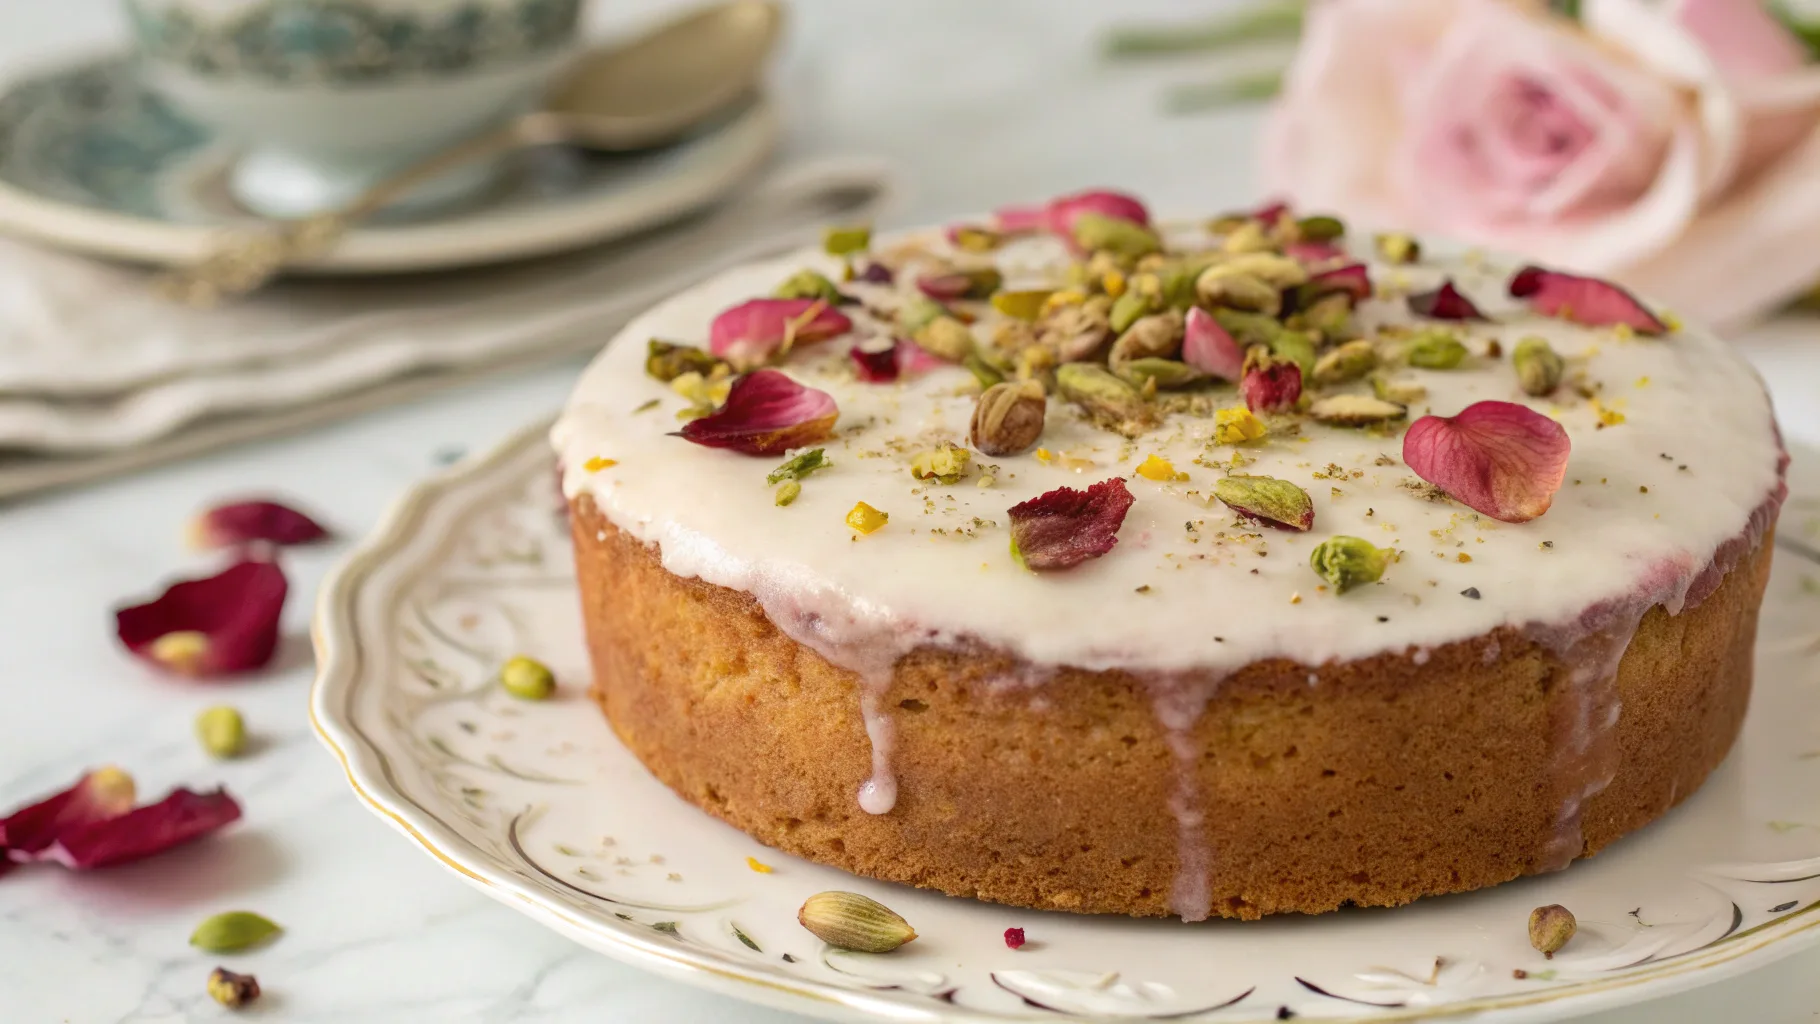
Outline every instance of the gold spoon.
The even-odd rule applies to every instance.
[[[418,187],[465,164],[525,147],[562,143],[602,152],[624,152],[650,148],[673,141],[748,96],[756,87],[781,30],[784,12],[775,0],[731,0],[684,16],[631,41],[585,53],[549,90],[541,107],[497,130],[420,161],[378,184],[339,210],[227,232],[208,256],[159,280],[160,291],[181,303],[204,307],[257,290],[289,266],[327,251],[355,224]]]

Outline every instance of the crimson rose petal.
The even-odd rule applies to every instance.
[[[1189,309],[1185,318],[1182,358],[1188,365],[1226,381],[1238,381],[1242,375],[1245,352],[1228,331],[1205,309],[1197,306]]]
[[[232,547],[260,540],[278,545],[303,545],[327,538],[330,532],[308,515],[278,502],[263,500],[248,500],[222,504],[208,509],[193,521],[190,528],[190,539],[193,546],[200,548]]]
[[[1571,445],[1561,424],[1520,404],[1499,401],[1480,401],[1453,417],[1425,416],[1413,423],[1404,436],[1403,459],[1413,472],[1463,504],[1493,518],[1514,524],[1528,521],[1546,513],[1563,480]]]
[[[1307,306],[1328,295],[1335,294],[1347,294],[1354,304],[1372,297],[1373,289],[1367,266],[1362,263],[1353,263],[1314,274],[1296,290],[1300,305]]]
[[[281,613],[289,587],[280,566],[270,561],[246,559],[209,578],[177,582],[153,601],[116,611],[117,637],[132,653],[166,670],[193,677],[209,677],[261,668],[270,660],[277,646]]]
[[[761,369],[739,377],[732,385],[725,402],[716,413],[687,422],[675,435],[708,447],[732,449],[750,455],[770,456],[825,440],[831,433],[839,413],[834,399],[828,393],[801,385],[780,370]]]
[[[787,338],[794,344],[814,343],[838,336],[852,329],[851,319],[821,299],[791,299],[759,298],[725,310],[711,324],[709,346],[712,352],[738,367],[757,366],[767,361],[782,348]]]
[[[1272,200],[1254,210],[1248,217],[1253,220],[1259,221],[1267,225],[1275,225],[1283,216],[1291,214],[1291,208],[1289,202],[1282,200]]]
[[[1039,571],[1066,569],[1108,553],[1117,544],[1117,532],[1134,500],[1123,479],[1116,477],[1093,484],[1084,491],[1061,487],[1009,508],[1013,556],[1028,569]]]
[[[1457,321],[1483,321],[1487,319],[1470,299],[1458,290],[1452,280],[1448,279],[1437,289],[1427,292],[1409,295],[1406,300],[1409,309],[1415,314],[1434,319]]]
[[[73,786],[36,803],[16,810],[0,822],[0,854],[13,861],[26,863],[50,847],[67,831],[120,816],[132,808],[136,793],[133,778],[119,768],[106,767],[86,774]]]
[[[143,859],[203,836],[241,818],[241,808],[223,789],[201,794],[180,787],[158,803],[141,807],[118,816],[64,831],[42,857],[81,870],[106,867]]]
[[[1026,943],[1025,930],[1020,927],[1012,927],[1006,929],[1004,933],[1004,941],[1006,946],[1013,950],[1021,949]]]
[[[1519,271],[1509,285],[1510,296],[1526,299],[1537,312],[1587,326],[1627,325],[1641,334],[1654,335],[1668,333],[1668,326],[1632,294],[1615,284],[1599,279],[1579,276],[1528,266]]]
[[[866,349],[859,346],[852,347],[849,353],[855,365],[856,372],[860,380],[870,383],[888,383],[898,379],[901,370],[899,350],[903,345],[894,339],[888,347],[881,349]]]

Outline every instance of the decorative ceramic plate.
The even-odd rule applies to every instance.
[[[1653,997],[1742,972],[1820,940],[1820,582],[1820,566],[1783,552],[1763,610],[1755,701],[1740,745],[1700,792],[1656,824],[1564,872],[1402,907],[1250,922],[1107,919],[1013,909],[864,880],[772,851],[677,799],[621,747],[585,693],[588,675],[564,522],[541,424],[482,460],[464,464],[414,490],[324,588],[316,624],[320,667],[312,717],[361,798],[445,865],[494,897],[600,952],[738,996],[831,1019],[964,1022],[1181,1019],[1239,1023],[1285,1019],[1530,1021],[1549,1020]],[[830,888],[864,892],[903,914],[920,938],[890,955],[845,954],[825,947],[795,922],[805,897]],[[554,700],[527,704],[503,693],[493,681],[499,663],[518,652],[542,658],[562,681]],[[1579,915],[1580,933],[1550,961],[1528,947],[1525,923],[1531,907],[1560,902]],[[1784,511],[1784,534],[1820,531],[1820,501],[1808,497]],[[1023,927],[1029,943],[1014,952],[1002,940],[1006,927]]]
[[[173,112],[138,83],[131,57],[117,54],[60,65],[19,79],[0,90],[0,230],[89,254],[153,264],[188,263],[207,253],[219,228],[251,220],[229,197],[224,179],[236,150]],[[606,242],[673,220],[716,199],[747,178],[769,156],[780,131],[775,107],[762,98],[716,127],[678,145],[647,154],[603,157],[555,147],[525,152],[499,189],[473,204],[431,219],[399,223],[371,222],[353,230],[322,258],[296,267],[301,272],[366,274],[425,271],[506,261]]]

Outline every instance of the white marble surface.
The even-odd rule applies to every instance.
[[[220,1020],[201,985],[213,961],[184,944],[196,921],[223,908],[255,908],[287,926],[280,942],[233,962],[258,974],[268,990],[258,1019],[330,1022],[801,1022],[800,1018],[697,992],[586,952],[466,887],[359,807],[303,715],[311,664],[305,633],[312,589],[341,546],[291,558],[294,591],[279,668],[255,681],[204,685],[159,679],[130,661],[111,643],[111,605],[153,589],[162,576],[207,566],[181,547],[182,526],[194,508],[215,496],[270,488],[296,495],[352,537],[369,529],[391,498],[453,449],[477,450],[562,401],[576,366],[511,376],[311,433],[0,510],[0,807],[63,786],[86,766],[113,761],[135,772],[146,790],[223,781],[245,802],[248,819],[216,841],[145,864],[80,878],[52,869],[17,872],[0,882],[0,1020],[7,1023]],[[897,220],[922,220],[1089,184],[1118,183],[1180,210],[1234,205],[1256,193],[1247,155],[1256,117],[1239,113],[1175,123],[1156,115],[1155,88],[1175,72],[1100,68],[1089,45],[1097,24],[1111,15],[1205,11],[1213,2],[1088,4],[1082,0],[818,0],[800,3],[795,35],[777,81],[792,113],[791,153],[867,150],[900,160],[915,191]],[[1820,951],[1688,995],[1590,1019],[1598,1024],[1701,1024],[1718,1020],[1772,1024],[1820,1021]],[[117,37],[110,0],[0,1],[0,71],[65,48]],[[1750,346],[1773,388],[1791,438],[1820,444],[1820,328],[1783,330]],[[258,737],[258,754],[224,766],[206,762],[189,735],[193,713],[221,700],[241,706]],[[602,20],[622,24],[667,2],[618,0]]]

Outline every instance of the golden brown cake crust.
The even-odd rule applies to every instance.
[[[1119,672],[1060,671],[1036,690],[1005,687],[1025,667],[1003,652],[920,649],[898,662],[884,702],[897,722],[898,804],[888,815],[865,814],[854,797],[872,762],[859,710],[859,679],[778,631],[750,595],[667,573],[655,551],[613,527],[584,495],[571,508],[581,593],[598,702],[632,753],[681,796],[767,844],[853,873],[1006,904],[1094,913],[1165,915],[1181,848],[1171,803],[1178,767],[1142,680]],[[1429,650],[1424,662],[1400,653],[1321,667],[1314,687],[1307,668],[1282,660],[1255,663],[1224,679],[1193,732],[1215,915],[1234,917],[1406,903],[1421,896],[1471,890],[1542,870],[1562,800],[1557,755],[1568,698],[1562,661],[1518,630]],[[1757,612],[1771,562],[1768,535],[1702,604],[1679,615],[1649,610],[1620,665],[1617,776],[1584,807],[1584,854],[1592,854],[1686,799],[1723,759],[1737,735],[1748,703]]]

